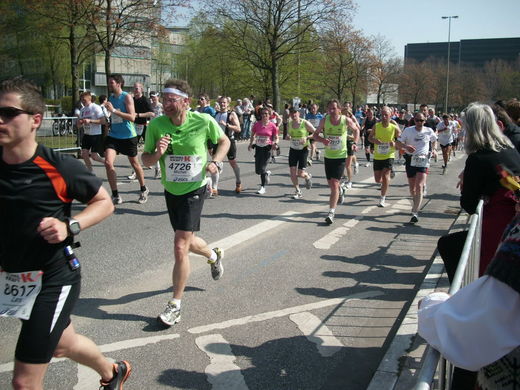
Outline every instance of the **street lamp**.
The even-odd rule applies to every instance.
[[[445,106],[445,112],[447,115],[448,111],[448,99],[449,83],[449,79],[450,57],[450,45],[451,23],[451,19],[456,19],[459,17],[457,16],[442,16],[442,19],[448,19],[449,23],[448,36],[448,45],[447,64],[447,68],[446,85]]]

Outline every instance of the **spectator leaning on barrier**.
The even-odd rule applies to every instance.
[[[467,370],[475,371],[480,370],[478,374],[478,382],[482,389],[518,389],[520,385],[520,371],[518,367],[520,355],[520,216],[518,213],[503,235],[502,242],[484,276],[465,287],[451,297],[447,293],[438,292],[431,294],[421,301],[418,316],[418,333],[447,359],[457,366]],[[459,390],[461,386],[452,383],[452,388]]]

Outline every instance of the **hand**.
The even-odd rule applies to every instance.
[[[66,222],[61,221],[56,218],[52,217],[43,218],[37,228],[37,231],[41,236],[46,241],[51,244],[56,244],[61,242],[65,240],[68,236],[68,227]]]
[[[405,148],[408,152],[413,153],[417,150],[416,149],[415,147],[411,145],[407,145]]]
[[[456,188],[460,188],[461,193],[463,189],[463,183],[464,169],[459,175],[459,177],[458,175],[459,180],[456,186]]]
[[[216,174],[219,170],[219,166],[218,168],[217,164],[212,161],[208,163],[207,163],[206,167],[206,171],[210,173],[211,174]]]
[[[161,157],[166,151],[171,142],[171,138],[169,134],[166,134],[166,135],[162,137],[157,141],[156,146],[156,150],[160,153]]]
[[[114,112],[114,108],[112,104],[112,103],[107,100],[108,101],[105,101],[104,105],[107,109],[110,112]]]

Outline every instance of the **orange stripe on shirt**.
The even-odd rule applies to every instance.
[[[51,164],[40,156],[39,156],[34,159],[34,163],[44,170],[45,173],[50,180],[55,191],[59,199],[66,203],[71,203],[72,199],[68,197],[67,188],[66,182],[63,177],[56,168],[56,167]]]

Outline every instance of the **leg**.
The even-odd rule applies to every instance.
[[[427,174],[422,172],[417,172],[415,177],[414,186],[414,187],[413,201],[414,205],[411,211],[417,213],[420,209],[423,197],[423,188],[426,183]]]
[[[43,390],[43,382],[44,378],[48,365],[49,364],[33,364],[25,363],[15,360],[14,370],[13,375],[12,384],[14,389],[19,390]]]
[[[295,166],[291,166],[290,169],[290,173],[291,181],[294,187],[298,192],[299,190],[299,186],[297,172],[297,167]]]
[[[94,152],[91,155],[91,156],[93,160],[104,164],[105,160],[98,154],[100,153]]]
[[[114,163],[116,155],[116,151],[113,149],[109,148],[105,150],[105,166],[107,174],[107,178],[111,189],[113,191],[117,191],[117,178]]]
[[[92,164],[90,158],[90,151],[86,149],[81,149],[81,156],[83,159],[88,170],[91,171],[92,171]]]
[[[71,324],[64,330],[54,354],[55,357],[66,357],[81,364],[89,367],[98,372],[104,382],[109,382],[113,376],[113,364],[104,357],[95,343],[86,337],[76,333],[72,324]]]
[[[390,177],[391,169],[385,168],[382,171],[381,179],[382,181],[381,192],[381,196],[386,196],[389,186],[391,178],[390,180]]]
[[[240,169],[236,160],[237,159],[231,159],[229,160],[228,161],[232,168],[235,175],[237,185],[241,184]]]
[[[346,170],[349,182],[352,182],[353,177],[352,172],[352,164],[353,156],[348,156],[346,159]]]
[[[194,234],[193,232],[177,230],[175,233],[174,244],[174,252],[175,262],[172,277],[174,292],[172,297],[176,299],[181,299],[190,273],[190,267],[189,252]]]
[[[128,159],[133,169],[136,174],[138,181],[141,187],[146,185],[145,184],[144,177],[144,172],[141,165],[138,160],[137,156],[132,157],[128,156]]]
[[[334,178],[327,180],[330,190],[329,205],[330,209],[334,209],[336,208],[339,196],[339,180]]]

